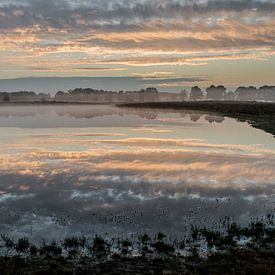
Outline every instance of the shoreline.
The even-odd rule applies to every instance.
[[[213,112],[225,115],[233,114],[260,115],[275,115],[275,103],[271,102],[242,101],[184,101],[182,102],[159,102],[137,103],[133,103],[117,104],[118,107],[137,108],[163,109],[182,110],[191,110],[202,111]]]
[[[20,102],[12,102],[6,103],[0,102],[0,107],[3,106],[16,106],[20,105],[24,106],[26,105],[39,106],[56,105],[111,105],[109,106],[114,105],[116,104],[100,103],[82,102],[61,102],[57,101],[39,102],[41,101],[29,102],[24,101]]]
[[[236,119],[242,122],[247,122],[253,127],[264,131],[271,134],[275,137],[275,103],[259,102],[250,102],[228,101],[197,101],[193,102],[162,102],[140,103],[119,104],[118,107],[131,108],[155,109],[170,110],[182,110],[199,111],[216,114]]]

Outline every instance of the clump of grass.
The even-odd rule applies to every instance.
[[[151,245],[155,252],[161,254],[167,255],[168,256],[173,255],[175,251],[175,247],[167,241],[167,236],[164,234],[160,232],[159,232],[156,237],[154,242]]]
[[[15,245],[15,249],[19,254],[20,256],[21,254],[22,253],[27,253],[29,251],[30,245],[30,241],[26,238],[20,238]]]
[[[62,255],[62,247],[54,240],[53,240],[49,243],[43,241],[40,247],[39,248],[39,254],[42,256],[46,256],[57,257]]]
[[[148,254],[152,254],[153,252],[153,250],[151,248],[151,239],[148,234],[143,234],[138,237],[138,245],[139,249],[138,250],[140,254],[144,257],[148,255]]]
[[[95,256],[95,257],[99,259],[106,258],[110,253],[110,247],[111,249],[109,242],[100,236],[98,235],[96,235],[92,242],[88,247],[91,254]]]

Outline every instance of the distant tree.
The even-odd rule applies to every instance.
[[[275,86],[270,86],[264,85],[266,86],[263,86],[259,88],[258,99],[262,100],[263,101],[275,101]]]
[[[190,94],[190,100],[193,100],[194,101],[203,99],[204,95],[202,91],[198,86],[193,86],[195,87],[192,87]]]
[[[68,100],[68,95],[70,95],[62,91],[58,91],[55,96],[54,99],[58,101],[63,101]]]
[[[62,91],[58,91],[55,96],[57,97],[58,96],[62,96],[66,95],[66,93]]]
[[[225,98],[226,92],[226,88],[224,86],[220,86],[222,85],[216,87],[216,86],[211,85],[211,86],[206,89],[207,95],[206,94],[207,98],[207,99],[214,100],[223,100]]]
[[[180,100],[182,101],[186,101],[188,97],[188,94],[186,90],[184,89],[185,90],[181,90],[180,95]]]
[[[237,100],[242,101],[250,101],[258,99],[259,95],[258,97],[259,92],[257,88],[253,86],[248,86],[250,87],[238,87],[236,91],[235,92]]]
[[[158,93],[158,90],[154,87],[148,87],[148,89],[147,87],[145,91],[149,93]]]
[[[244,96],[246,92],[246,87],[240,86],[242,87],[238,87],[235,92],[236,98],[236,99],[240,101],[245,100],[245,96]]]
[[[235,100],[235,93],[232,91],[230,91],[226,93],[225,98],[225,99],[230,101]]]

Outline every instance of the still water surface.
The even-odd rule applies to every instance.
[[[269,134],[233,119],[195,112],[123,109],[107,106],[72,105],[68,106],[7,106],[0,109],[0,232],[23,236],[27,235],[34,239],[64,237],[64,235],[105,233],[121,236],[131,234],[163,232],[174,235],[182,234],[193,224],[219,226],[220,220],[227,216],[237,221],[246,223],[251,217],[257,217],[270,212],[274,213],[275,191],[275,139]]]

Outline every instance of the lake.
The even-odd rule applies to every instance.
[[[92,235],[98,233],[119,236],[144,233],[156,233],[160,231],[173,236],[183,234],[189,229],[191,224],[197,224],[218,227],[226,216],[240,223],[244,223],[268,213],[274,213],[275,199],[275,139],[269,134],[238,120],[197,112],[125,109],[110,106],[90,105],[36,105],[14,106],[0,106],[0,203],[1,215],[0,232],[18,236],[27,236],[37,240],[44,238],[62,238],[67,235],[79,234]]]

